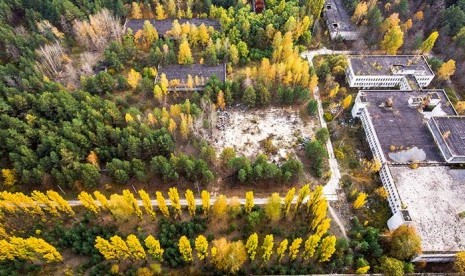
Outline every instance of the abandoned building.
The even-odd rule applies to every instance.
[[[413,90],[428,86],[434,77],[434,74],[424,57],[420,55],[403,55],[399,56],[379,55],[368,56],[360,55],[348,57],[348,66],[346,70],[346,77],[350,87],[370,88],[381,87],[388,87],[393,88],[397,87],[403,90]]]
[[[165,74],[170,83],[168,90],[171,91],[201,91],[204,87],[207,82],[212,76],[216,76],[221,82],[226,82],[226,64],[213,65],[213,66],[202,64],[194,64],[190,65],[174,65],[158,66],[158,74],[157,78],[161,76],[161,74]]]
[[[177,20],[179,24],[189,23],[194,25],[198,27],[203,24],[207,27],[211,27],[216,30],[220,30],[221,28],[219,21],[213,19],[203,18],[194,18],[190,19],[168,19],[162,20],[148,19],[127,19],[124,25],[124,30],[131,29],[135,33],[143,28],[143,23],[147,20],[154,26],[160,36],[163,37],[168,31],[172,29],[173,24],[174,20]]]
[[[357,40],[359,36],[359,33],[357,28],[352,22],[345,9],[341,0],[326,0],[324,7],[324,12],[323,16],[328,29],[332,40],[336,39],[351,40]]]
[[[422,241],[422,253],[412,261],[445,262],[454,260],[456,253],[465,250],[465,220],[459,217],[465,210],[465,170],[458,168],[455,164],[465,164],[465,116],[459,116],[443,90],[420,89],[428,84],[434,76],[424,58],[416,58],[417,62],[411,72],[417,82],[417,86],[406,84],[402,90],[359,90],[352,111],[352,116],[360,119],[366,134],[366,138],[374,157],[381,161],[382,166],[379,173],[383,185],[388,193],[388,202],[393,215],[388,222],[389,229],[393,230],[404,224],[411,225],[415,227]],[[384,87],[385,80],[378,76],[388,76],[392,65],[402,64],[401,61],[385,62],[393,58],[376,57],[366,57],[362,60],[350,58],[350,72],[357,72],[357,76],[373,76],[368,86],[373,86],[377,83]],[[381,63],[380,74],[370,72],[374,61]],[[368,68],[359,65],[364,60],[369,64]],[[412,59],[400,56],[401,60]]]

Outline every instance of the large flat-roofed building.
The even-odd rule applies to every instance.
[[[465,211],[465,170],[452,168],[449,163],[465,163],[461,161],[465,152],[465,116],[458,116],[443,90],[404,91],[400,90],[361,90],[357,95],[352,112],[353,117],[360,118],[366,134],[366,138],[374,157],[381,161],[380,179],[388,194],[388,202],[393,215],[388,222],[389,229],[393,230],[406,223],[415,227],[422,241],[422,252],[414,261],[443,262],[453,260],[456,253],[465,250],[465,220],[459,217],[459,213]],[[412,168],[411,164],[418,164],[419,168]]]
[[[393,230],[404,224],[415,226],[422,242],[422,253],[412,261],[442,262],[453,261],[456,253],[465,250],[465,220],[458,215],[465,211],[465,169],[454,165],[465,164],[465,116],[459,116],[443,90],[439,89],[421,89],[430,83],[434,75],[423,56],[350,56],[348,69],[346,73],[349,84],[354,87],[390,87],[397,86],[401,90],[359,90],[352,111],[352,116],[360,119],[366,134],[366,138],[374,157],[381,161],[382,165],[379,173],[381,181],[388,194],[388,202],[393,215],[388,221],[389,230]]]
[[[352,111],[353,117],[360,118],[373,154],[383,163],[408,164],[412,162],[441,164],[446,163],[426,123],[434,116],[457,115],[443,90],[410,91],[396,90],[361,90],[357,96]]]
[[[443,117],[432,117],[428,122],[428,126],[433,135],[434,139],[438,146],[441,152],[444,157],[446,162],[451,163],[465,163],[465,116],[445,116]]]
[[[403,211],[406,216],[399,212],[389,220],[390,228],[395,228],[402,224],[408,224],[414,226],[422,241],[422,254],[416,257],[413,261],[422,261],[437,262],[450,261],[454,259],[456,253],[465,250],[465,219],[459,217],[459,213],[465,211],[465,170],[455,169],[445,166],[434,166],[420,167],[414,170],[405,166],[391,166],[389,169],[400,198],[405,209]]]
[[[158,66],[158,76],[165,74],[167,78],[170,82],[169,91],[196,91],[203,90],[206,83],[211,77],[215,76],[222,82],[226,82],[226,64],[221,64],[212,66],[203,64],[181,65],[174,65]]]
[[[163,20],[147,19],[129,19],[126,21],[124,26],[126,30],[131,29],[135,33],[143,28],[143,23],[147,20],[154,26],[160,36],[164,36],[168,31],[172,29],[173,23],[176,20],[177,20],[179,24],[189,23],[198,27],[203,24],[207,27],[211,27],[216,30],[220,30],[221,28],[219,21],[213,19],[203,18],[191,18],[193,19],[167,19]]]
[[[359,33],[357,28],[352,22],[345,9],[341,0],[326,0],[324,7],[324,19],[328,28],[330,35],[332,40],[336,39],[351,40],[357,40],[359,36]]]
[[[376,88],[385,87],[391,88],[398,87],[402,90],[414,90],[414,89],[428,86],[435,76],[423,55],[403,55],[399,56],[385,55],[374,55],[370,56],[358,55],[348,56],[348,66],[346,70],[346,77],[350,87]]]

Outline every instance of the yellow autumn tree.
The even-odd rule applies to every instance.
[[[438,73],[438,78],[442,80],[448,80],[455,72],[456,68],[456,64],[454,60],[451,59],[446,62],[442,64],[438,70],[437,75]]]
[[[189,135],[190,130],[189,128],[188,115],[182,114],[181,115],[181,121],[179,127],[179,131],[181,135],[182,139],[187,140]]]
[[[176,211],[176,212],[179,217],[182,215],[182,211],[181,207],[179,194],[177,188],[173,187],[171,188],[169,188],[168,195],[171,202],[172,206]]]
[[[221,239],[213,241],[213,245],[212,250],[211,259],[216,268],[220,270],[224,271],[229,274],[235,274],[243,265],[247,259],[247,255],[245,247],[241,241],[232,242],[228,242],[225,238],[221,238]]]
[[[41,192],[37,191],[33,191],[31,194],[31,198],[41,205],[41,207],[49,213],[54,216],[60,216],[57,204],[53,201],[45,194]]]
[[[227,199],[225,195],[220,195],[217,199],[213,205],[212,210],[213,215],[217,218],[219,218],[224,217],[224,216],[226,213],[228,205]]]
[[[370,268],[370,266],[363,266],[361,267],[356,270],[356,274],[367,274]]]
[[[217,107],[220,109],[224,109],[225,107],[225,103],[224,94],[222,90],[221,89],[218,93],[217,98]]]
[[[130,255],[133,260],[141,260],[146,258],[146,255],[145,250],[142,246],[139,240],[135,235],[131,234],[126,238],[126,243],[128,247]]]
[[[360,192],[357,197],[353,204],[354,209],[358,209],[362,207],[366,204],[367,194],[363,192]]]
[[[256,233],[254,233],[250,235],[246,242],[246,244],[245,246],[247,250],[248,255],[251,261],[253,261],[255,258],[257,252],[258,246],[258,234]]]
[[[367,15],[368,7],[367,2],[362,1],[358,3],[353,14],[352,18],[351,18],[354,23],[359,24],[363,17],[364,17]]]
[[[336,243],[336,237],[334,236],[327,236],[321,241],[320,250],[319,262],[325,262],[329,261],[336,249],[335,247]]]
[[[381,43],[381,49],[385,51],[387,53],[385,54],[395,55],[398,49],[403,45],[404,39],[404,34],[400,27],[401,26],[395,25],[387,31]]]
[[[48,243],[44,240],[39,238],[31,237],[25,239],[17,237],[10,237],[9,240],[0,240],[0,260],[4,260],[6,259],[10,260],[19,259],[33,262],[38,263],[49,263],[62,261],[63,259],[60,253],[56,249],[56,248]]]
[[[298,211],[301,204],[305,198],[306,197],[308,196],[310,192],[310,188],[309,184],[305,184],[307,185],[302,186],[298,193],[298,194],[294,210],[295,210],[295,214],[297,214],[297,210]]]
[[[145,210],[147,214],[148,214],[153,218],[155,218],[156,215],[154,210],[153,207],[150,197],[148,193],[141,189],[141,190],[138,191],[138,193],[141,199]]]
[[[289,247],[289,259],[292,261],[296,259],[298,255],[300,247],[302,243],[302,238],[295,238],[292,243]]]
[[[152,235],[149,235],[144,241],[145,245],[147,249],[148,254],[155,260],[162,263],[164,250],[162,249],[159,241],[155,239]]]
[[[342,102],[342,107],[343,109],[347,109],[350,105],[352,102],[352,95],[347,95],[349,96],[346,96]]]
[[[17,179],[16,174],[14,170],[10,169],[2,169],[2,172],[3,182],[6,187],[10,187],[17,183]]]
[[[294,187],[290,189],[289,190],[286,195],[284,199],[284,204],[283,209],[285,214],[283,215],[288,216],[289,214],[289,213],[291,206],[293,200],[295,195],[295,189]]]
[[[78,198],[81,202],[84,207],[90,211],[96,214],[99,212],[99,207],[92,196],[93,195],[91,195],[84,191],[82,191],[78,196]]]
[[[100,168],[98,158],[98,156],[95,151],[90,151],[90,152],[86,159],[88,162],[97,168]]]
[[[131,257],[130,251],[128,246],[127,245],[126,241],[125,241],[120,237],[116,235],[110,238],[110,242],[113,248],[116,255],[116,259],[119,260],[125,260]]]
[[[185,196],[187,203],[188,210],[191,216],[194,217],[195,215],[196,207],[195,198],[193,193],[192,190],[188,189],[187,189],[185,193]]]
[[[122,195],[116,194],[112,194],[108,202],[108,208],[111,213],[116,220],[126,220],[134,214],[134,209],[131,203]]]
[[[281,218],[281,198],[278,193],[273,193],[268,199],[268,200],[264,208],[265,215],[272,221],[275,222],[280,220]]]
[[[203,189],[201,193],[202,207],[203,211],[205,216],[207,216],[209,212],[211,204],[210,197],[210,193],[208,191],[204,190]]]
[[[188,39],[183,39],[179,47],[178,58],[178,63],[181,64],[191,64],[193,63],[193,59],[191,49],[187,40]]]
[[[97,236],[94,247],[98,250],[100,254],[102,254],[105,260],[112,260],[117,258],[117,256],[114,248],[109,241],[99,236]]]
[[[438,31],[433,31],[429,36],[422,44],[420,48],[421,53],[424,54],[428,54],[432,49],[439,35]]]
[[[461,273],[465,273],[465,251],[461,251],[463,252],[459,252],[456,254],[456,258],[454,263],[454,267],[457,272]]]
[[[200,260],[204,260],[208,255],[208,242],[205,236],[201,235],[199,235],[195,240],[195,247],[197,254],[197,255]]]
[[[268,262],[270,258],[273,253],[273,249],[274,243],[273,235],[270,234],[265,236],[263,243],[261,247],[262,253],[262,258],[264,262]]]
[[[281,262],[283,258],[285,255],[285,253],[288,248],[288,240],[286,239],[284,239],[279,245],[276,250],[276,251],[278,258],[278,262]]]
[[[303,259],[307,260],[314,257],[316,250],[320,241],[320,237],[315,235],[311,235],[306,241],[304,245]]]
[[[75,216],[73,215],[75,214],[69,203],[64,198],[60,196],[57,192],[49,190],[46,193],[50,200],[56,204],[58,210],[71,216]]]
[[[181,254],[185,262],[190,262],[193,260],[192,255],[192,248],[189,240],[186,236],[182,236],[179,240],[178,247]]]
[[[253,207],[254,207],[254,198],[253,191],[248,191],[247,193],[246,191],[245,197],[246,201],[245,202],[244,208],[247,214],[251,212]]]
[[[160,4],[159,3],[156,7],[156,19],[158,20],[162,20],[166,18],[166,16],[163,6]]]
[[[138,204],[138,202],[133,193],[128,190],[129,189],[124,189],[122,194],[127,203],[131,206],[131,208],[134,214],[141,219],[142,219],[142,212]]]
[[[159,208],[163,215],[168,218],[170,215],[168,207],[166,203],[166,201],[161,192],[157,191],[156,194],[156,198],[158,205]]]
[[[109,204],[107,198],[103,194],[98,191],[94,191],[94,195],[96,199],[100,204],[101,207],[107,210],[109,210]]]
[[[138,85],[140,80],[141,80],[141,74],[133,69],[131,67],[131,69],[128,74],[127,81],[130,86],[132,89],[136,89]]]
[[[131,18],[136,19],[141,19],[142,17],[142,13],[140,5],[136,2],[132,2],[131,9]]]

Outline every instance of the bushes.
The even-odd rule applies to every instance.
[[[157,174],[161,176],[165,181],[174,180],[178,179],[181,176],[191,181],[199,181],[204,184],[208,183],[214,179],[213,173],[209,168],[206,162],[200,159],[197,159],[189,155],[181,154],[177,156],[173,155],[168,159],[163,156],[157,156],[152,159],[151,164],[152,171]]]
[[[307,111],[309,115],[313,116],[317,115],[318,109],[318,105],[317,101],[312,99],[312,100],[309,101],[307,105]]]
[[[247,157],[236,157],[230,160],[228,164],[229,168],[234,170],[240,183],[250,183],[259,182],[265,180],[280,180],[290,182],[294,177],[298,177],[303,171],[303,165],[298,159],[289,159],[280,166],[274,164],[267,161],[267,156],[261,153],[253,163]]]
[[[314,140],[309,142],[305,145],[306,156],[310,159],[311,163],[311,167],[313,172],[317,177],[321,177],[323,175],[324,161],[327,157],[328,155],[325,146],[318,140]]]
[[[197,235],[204,232],[206,228],[206,220],[197,218],[195,218],[191,221],[187,222],[170,222],[164,218],[160,220],[158,228],[159,229],[158,233],[157,238],[160,242],[161,247],[165,250],[163,256],[164,263],[165,263],[171,267],[177,267],[183,264],[184,262],[178,248],[178,241],[181,236],[185,236],[191,240]],[[192,240],[190,244],[194,244]]]

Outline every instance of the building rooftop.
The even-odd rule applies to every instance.
[[[171,30],[174,20],[178,20],[179,24],[183,24],[188,22],[197,26],[197,27],[203,24],[207,27],[211,26],[216,30],[220,30],[221,28],[219,21],[213,19],[203,18],[193,18],[191,19],[167,19],[163,20],[147,19],[128,19],[125,25],[126,29],[130,28],[134,33],[143,28],[144,21],[148,20],[157,30],[160,35],[164,35],[167,31]]]
[[[386,160],[391,163],[406,164],[416,161],[422,163],[443,163],[444,159],[431,134],[426,123],[428,119],[432,116],[456,115],[455,111],[448,100],[444,90],[404,91],[397,90],[381,91],[372,90],[368,91],[361,91],[361,101],[367,103],[366,107],[376,133]],[[396,146],[395,150],[391,150],[391,146]]]
[[[388,75],[386,76],[395,75],[433,76],[434,74],[423,56],[419,55],[401,55],[397,56],[389,55],[356,55],[354,56],[348,56],[348,63],[355,75]]]
[[[465,219],[462,219],[457,215],[465,210],[465,170],[456,170],[443,166],[420,167],[414,170],[404,166],[401,167],[391,166],[390,169],[393,178],[403,204],[407,207],[413,222],[411,222],[416,229],[422,241],[422,249],[424,253],[435,251],[451,251],[453,252],[465,250]]]
[[[226,78],[226,69],[224,64],[220,64],[216,66],[212,66],[200,64],[194,64],[190,65],[172,65],[160,66],[158,69],[159,74],[163,73],[166,74],[168,80],[177,79],[183,81],[187,80],[189,74],[193,77],[197,76],[207,79],[215,75],[217,76],[220,81],[225,82]]]
[[[327,0],[325,4],[325,15],[329,23],[328,28],[333,31],[340,30],[338,31],[356,32],[357,28],[352,22],[345,9],[341,0]]]
[[[447,116],[443,117],[435,117],[431,118],[437,127],[441,135],[435,135],[437,140],[441,140],[441,144],[446,144],[448,149],[452,155],[456,156],[465,157],[465,116]]]

